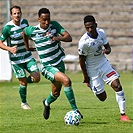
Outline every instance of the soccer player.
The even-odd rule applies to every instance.
[[[79,41],[78,50],[79,56],[79,60],[82,72],[83,72],[84,80],[83,82],[88,84],[88,85],[100,101],[105,101],[107,97],[106,93],[104,89],[104,82],[105,82],[111,86],[114,90],[116,95],[116,100],[118,103],[118,104],[120,111],[120,120],[123,121],[130,121],[130,120],[127,115],[126,117],[125,111],[126,107],[126,103],[123,88],[122,90],[122,86],[120,83],[119,79],[119,75],[116,71],[110,64],[106,57],[105,58],[105,54],[110,54],[111,50],[111,48],[108,41],[106,37],[106,35],[103,29],[97,28],[97,24],[94,17],[92,15],[88,15],[84,17],[84,24],[86,31],[86,32],[81,38]]]
[[[70,79],[65,73],[65,68],[64,63],[62,59],[63,59],[65,55],[64,51],[61,46],[61,41],[67,42],[71,42],[73,40],[72,39],[69,33],[56,21],[51,21],[50,18],[50,13],[49,9],[45,8],[41,8],[38,12],[38,17],[39,24],[35,26],[30,26],[24,29],[24,38],[25,44],[28,50],[29,47],[27,43],[26,43],[28,38],[30,38],[34,41],[36,49],[38,53],[40,59],[41,67],[41,72],[43,76],[47,79],[51,81],[52,89],[52,91],[47,98],[43,100],[44,107],[44,111],[43,114],[45,119],[48,119],[50,114],[50,104],[54,102],[59,97],[62,86],[63,84],[65,94],[73,110],[76,110],[81,114],[78,109],[76,103],[72,87],[72,84]],[[81,117],[83,118],[82,114]]]
[[[2,34],[0,37],[0,47],[1,49],[9,51],[9,55],[12,67],[14,74],[18,79],[20,84],[19,89],[20,97],[22,102],[21,104],[21,108],[24,109],[31,109],[27,102],[27,83],[39,82],[40,80],[40,75],[39,70],[37,64],[30,51],[26,51],[26,49],[22,35],[22,32],[24,28],[28,26],[28,21],[25,19],[21,19],[22,14],[21,9],[20,7],[15,5],[16,6],[11,7],[10,11],[11,17],[12,20],[7,23],[3,28],[2,30]],[[30,75],[27,79],[26,75],[26,71],[30,73]],[[7,45],[6,45],[3,43],[6,39],[7,41]],[[32,49],[33,48],[29,49],[32,50]]]

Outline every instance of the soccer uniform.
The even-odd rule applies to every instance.
[[[22,37],[22,32],[25,27],[29,26],[28,23],[29,22],[25,19],[21,19],[20,24],[19,26],[15,25],[12,20],[5,25],[2,30],[2,36],[1,34],[0,39],[3,43],[6,39],[7,41],[7,46],[8,46],[12,47],[17,45],[17,52],[14,54],[13,54],[9,52],[9,56],[12,66],[14,73],[17,78],[22,78],[26,76],[26,73],[24,69],[26,69],[29,73],[38,71],[38,69],[36,61],[34,60],[30,51],[26,51],[25,44],[24,46],[24,41]]]
[[[43,73],[44,77],[53,82],[54,80],[54,74],[58,71],[64,72],[65,70],[64,64],[62,60],[65,56],[65,54],[63,49],[60,45],[62,44],[60,42],[54,41],[50,38],[53,36],[57,36],[66,30],[56,21],[51,21],[48,28],[45,30],[40,27],[40,24],[39,24],[36,26],[30,26],[24,29],[25,34],[31,38],[34,41],[36,49],[38,53],[40,59],[42,75]]]
[[[79,55],[83,55],[86,56],[86,67],[88,75],[90,78],[90,83],[89,83],[93,92],[96,94],[99,94],[103,92],[104,90],[104,82],[111,85],[112,81],[118,78],[119,76],[119,75],[112,67],[107,59],[103,53],[102,55],[102,47],[108,43],[106,36],[106,35],[103,29],[100,29],[98,28],[96,29],[98,34],[97,38],[91,38],[87,32],[83,35],[79,41],[78,50]]]

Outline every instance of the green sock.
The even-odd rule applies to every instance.
[[[76,110],[77,108],[75,99],[73,91],[71,86],[69,87],[64,87],[64,91],[67,98],[73,110]]]
[[[52,91],[46,100],[48,104],[49,105],[57,99],[57,98],[52,95]]]
[[[26,88],[28,87],[20,85],[20,89],[19,90],[21,101],[24,103],[26,103],[26,97],[27,89]]]
[[[27,81],[29,83],[33,83],[33,81],[31,77],[31,76],[32,75],[28,76]]]

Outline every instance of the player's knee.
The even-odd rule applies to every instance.
[[[63,83],[64,86],[71,86],[71,82],[70,78],[66,77],[65,76]]]
[[[34,83],[38,83],[40,80],[40,74],[39,73],[35,73],[37,74],[32,75],[32,79]]]
[[[120,89],[121,87],[119,83],[116,83],[112,85],[112,89],[113,88],[116,90]]]
[[[117,92],[122,90],[122,87],[119,81],[120,80],[116,80],[112,82],[111,87]]]
[[[24,78],[20,78],[19,81],[22,86],[27,86],[27,78],[25,76]]]
[[[36,77],[34,80],[35,83],[38,83],[40,81],[40,77]]]

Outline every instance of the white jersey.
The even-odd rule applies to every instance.
[[[102,55],[102,46],[107,44],[108,42],[106,36],[106,35],[103,29],[101,29],[97,28],[97,31],[98,35],[96,39],[90,37],[87,31],[84,35],[83,35],[79,41],[78,50],[79,55],[83,55],[86,56],[86,65],[87,70],[90,69],[88,70],[92,69],[96,69],[102,66],[107,60],[107,59],[103,53]]]

